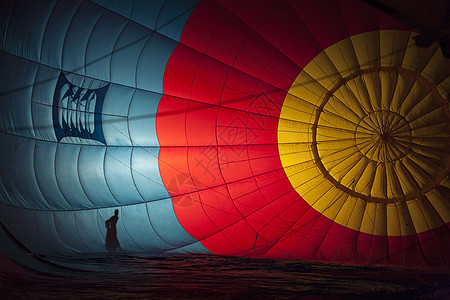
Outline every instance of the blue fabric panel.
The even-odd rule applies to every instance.
[[[118,221],[116,225],[117,231],[117,238],[123,251],[138,252],[143,250],[137,243],[137,242],[133,240],[128,232],[124,226],[124,221],[122,215],[122,207],[119,208],[119,217]],[[101,219],[105,221],[109,219],[110,217],[114,215],[114,207],[109,209],[105,209],[99,210],[100,216]],[[106,236],[106,229],[105,227],[104,232]]]
[[[159,102],[162,96],[159,94],[137,90],[136,90],[131,103],[128,118],[128,122],[131,140],[134,146],[159,146],[156,131],[156,115]]]
[[[137,86],[138,88],[163,94],[163,81],[166,65],[173,51],[177,45],[176,42],[160,34],[154,33],[143,49],[139,62],[137,72]]]
[[[150,221],[148,217],[146,204],[144,202],[143,204],[124,206],[121,209],[121,217],[127,231],[135,242],[139,245],[142,250],[144,249],[148,252],[153,252],[158,253],[173,248],[160,238],[151,225]],[[117,237],[120,239],[120,236]]]
[[[98,6],[86,0],[79,8],[74,16],[66,33],[63,49],[62,62],[62,66],[63,70],[85,75],[85,66],[86,62],[85,59],[87,46],[89,38],[94,27],[98,21],[104,10]]]
[[[51,210],[56,210],[71,209],[71,205],[66,200],[58,186],[55,171],[55,163],[57,144],[52,142],[37,141],[35,151],[34,158],[35,176],[41,192],[44,196],[46,202]]]
[[[12,89],[14,76],[14,71],[18,62],[18,60],[14,58],[14,56],[3,54],[3,52],[0,52],[0,67],[1,65],[0,74],[0,130],[3,132],[7,132],[12,133],[14,129],[12,116],[11,109],[11,97],[13,93]]]
[[[92,30],[86,50],[86,59],[85,63],[87,76],[107,81],[111,80],[110,74],[111,58],[116,43],[118,38],[128,21],[121,17],[109,11],[105,11],[102,15],[97,23]]]
[[[132,12],[130,18],[131,19],[153,30],[155,29],[156,24],[159,13],[164,4],[165,0],[156,0],[152,1],[142,0],[135,0],[134,3]]]
[[[127,117],[131,100],[135,90],[127,87],[113,84],[111,84],[106,94],[103,105],[102,120],[103,131],[106,142],[107,145],[120,146],[131,146],[131,143],[129,135]]]
[[[136,73],[138,60],[145,44],[153,32],[137,24],[129,22],[122,31],[113,50],[111,61],[111,81],[115,83],[120,83],[132,87],[136,87]]]
[[[159,172],[158,161],[159,147],[148,147],[142,148],[134,147],[132,155],[132,171],[135,184],[141,195],[145,201],[153,201],[170,197],[164,186]]]
[[[42,253],[42,251],[45,251],[45,245],[41,244],[36,237],[40,236],[36,226],[34,213],[32,210],[15,208],[16,207],[5,206],[1,205],[1,211],[2,223],[23,245],[31,251],[35,253]]]
[[[118,205],[117,200],[113,197],[106,182],[104,171],[104,162],[106,150],[106,147],[88,146],[82,146],[80,152],[78,169],[81,183],[86,194],[95,207],[108,207]]]
[[[75,222],[78,234],[86,247],[88,253],[98,252],[102,252],[106,251],[105,246],[105,239],[104,235],[106,231],[104,223],[102,227],[100,227],[97,221],[97,217],[98,213],[97,210],[84,210],[75,212]]]
[[[16,180],[19,189],[25,202],[27,207],[42,209],[48,209],[49,206],[39,188],[36,178],[34,163],[34,157],[36,140],[25,138],[16,138],[16,144],[14,148],[14,161],[12,161]]]
[[[6,37],[6,51],[20,57],[25,57],[31,60],[39,60],[41,51],[42,40],[48,19],[56,1],[15,1],[12,15],[8,24],[8,33]]]
[[[132,149],[128,147],[108,147],[106,152],[105,163],[105,170],[106,180],[113,195],[118,202],[123,205],[129,204],[142,203],[143,199],[136,189],[132,176],[131,167],[131,155]]]
[[[64,144],[59,143],[57,149],[55,163],[55,169],[57,181],[59,187],[66,200],[67,200],[74,209],[82,209],[93,208],[94,206],[90,200],[86,196],[80,182],[78,172],[78,158],[81,147],[80,145]]]
[[[121,0],[90,0],[112,11],[144,26],[150,29],[154,30],[157,19],[161,8],[164,4],[164,0],[154,0],[150,1],[146,0],[130,0],[125,1]],[[129,3],[129,1],[133,2],[131,6]]]
[[[13,165],[14,157],[14,146],[16,137],[8,134],[0,133],[0,141],[1,139],[0,148],[0,182],[2,190],[1,189],[0,195],[2,195],[2,202],[12,205],[24,205],[20,204],[22,199],[16,185],[15,180]]]
[[[52,141],[56,141],[55,132],[53,129],[52,113],[53,95],[55,91],[55,87],[60,73],[61,72],[55,69],[43,66],[39,66],[32,94],[31,113],[31,118],[33,123],[34,133],[34,137],[38,139]]]
[[[31,105],[30,101],[38,68],[37,64],[25,60],[21,60],[16,69],[14,75],[13,85],[10,89],[14,91],[11,96],[11,109],[15,134],[25,136],[34,137],[33,124],[31,118]]]
[[[88,247],[82,240],[78,231],[75,216],[78,213],[75,211],[59,211],[54,213],[54,217],[55,227],[59,237],[64,244],[68,247],[74,251],[79,252],[87,251]]]
[[[200,1],[172,0],[166,0],[160,12],[155,29],[158,32],[176,41],[180,41],[182,30],[188,18],[195,7]]]
[[[185,231],[180,224],[177,219],[172,205],[172,198],[162,200],[149,202],[147,204],[147,209],[152,226],[161,238],[166,242],[173,246],[174,248],[184,246],[191,243],[197,241]]]
[[[52,12],[46,25],[42,43],[42,48],[40,62],[46,65],[61,69],[61,64],[65,35],[72,19],[77,10],[80,6],[82,2],[78,0],[66,0],[64,1],[57,1],[57,2]]]
[[[190,254],[194,253],[199,254],[211,254],[211,252],[204,247],[201,243],[202,242],[196,242],[194,243],[193,243],[183,247],[177,248],[167,252],[167,253],[176,254]]]
[[[34,237],[35,241],[34,244],[39,244],[40,250],[39,254],[63,255],[73,254],[73,250],[67,246],[64,242],[62,242],[59,236],[55,226],[55,220],[52,211],[33,211],[36,227],[38,234]]]

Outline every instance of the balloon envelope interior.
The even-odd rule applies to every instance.
[[[55,1],[2,1],[0,17],[0,211],[1,235],[11,241],[0,247],[0,252],[10,256],[14,246],[36,254],[54,256],[101,255],[108,252],[157,254],[196,253],[310,260],[332,262],[413,266],[448,266],[450,262],[450,126],[449,119],[450,63],[436,44],[418,49],[413,28],[358,0],[283,1],[136,1],[132,2],[59,0]]]

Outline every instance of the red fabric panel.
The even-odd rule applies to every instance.
[[[226,65],[220,62],[209,57],[205,56],[199,65],[196,71],[195,78],[192,83],[192,94],[191,99],[203,102],[217,105],[220,104],[220,99],[225,81],[231,69]]]
[[[215,106],[194,101],[190,101],[185,118],[186,126],[185,132],[188,145],[191,146],[209,146],[216,145],[216,125],[215,125],[219,108]],[[202,132],[202,135],[197,134],[198,132]]]
[[[320,260],[353,263],[389,263],[411,265],[439,264],[439,260],[449,262],[449,242],[447,226],[419,235],[400,237],[387,237],[364,234],[335,223],[310,207],[292,187],[282,167],[279,157],[277,141],[278,118],[287,92],[298,74],[307,63],[324,49],[352,34],[379,29],[399,29],[407,27],[364,3],[353,0],[290,1],[281,3],[277,1],[224,1],[204,1],[199,4],[189,18],[182,35],[180,44],[174,51],[167,66],[164,79],[164,94],[159,104],[157,116],[157,131],[160,144],[160,171],[164,184],[173,198],[174,210],[182,226],[208,249],[217,254]]]
[[[187,99],[190,99],[192,87],[192,83],[199,64],[204,56],[200,53],[183,45],[179,44],[175,49],[171,57],[177,57],[177,59],[169,59],[165,72],[163,85],[164,91],[164,95],[169,95]],[[160,104],[165,101],[161,98]]]
[[[156,122],[156,127],[158,138],[160,145],[169,146],[183,146],[187,145],[185,126],[186,120],[186,114],[189,102],[184,99],[163,95],[158,108]],[[173,130],[175,126],[177,130]]]

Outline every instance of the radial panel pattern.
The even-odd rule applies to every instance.
[[[371,49],[373,40],[385,43],[389,41],[378,39],[387,36],[410,36],[409,32],[397,31],[382,31],[366,33],[343,40],[324,50],[329,60],[329,65],[323,64],[324,56],[320,54],[305,67],[292,86],[281,111],[278,136],[281,159],[288,176],[296,191],[313,207],[319,212],[347,227],[370,234],[398,236],[424,232],[450,222],[448,203],[450,196],[448,185],[450,162],[450,115],[447,101],[441,93],[441,78],[410,68],[404,63],[406,58],[413,56],[416,49],[407,46],[412,42],[405,38],[404,59],[396,63],[385,64],[380,59],[375,67],[368,57],[358,56],[360,49]],[[366,208],[358,218],[348,222],[339,218],[346,201]],[[349,47],[355,55],[338,58],[344,47]],[[391,224],[394,217],[392,213],[410,216],[400,219],[400,224]],[[438,51],[430,62],[442,60]],[[394,48],[394,44],[384,44],[383,47]],[[346,60],[346,64],[334,63],[333,58],[338,62]]]

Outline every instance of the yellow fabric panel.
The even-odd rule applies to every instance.
[[[438,188],[436,189],[431,191],[425,195],[428,200],[434,208],[439,215],[445,224],[446,223],[450,222],[450,205],[449,201],[450,197],[450,192],[448,189],[447,191],[442,188]]]
[[[375,205],[376,212],[376,216],[374,224],[374,234],[377,235],[385,236],[387,233],[387,211],[386,204],[382,203],[374,203]]]
[[[360,103],[362,107],[366,112],[369,111],[373,111],[373,109],[370,101],[371,99],[366,88],[364,83],[361,78],[357,77],[352,81],[347,82],[346,84],[352,92],[359,100]]]
[[[404,31],[382,30],[380,33],[380,65],[386,67],[397,66],[401,65],[403,58],[410,36],[410,32]]]
[[[360,231],[364,232],[365,233],[374,234],[375,232],[376,220],[377,214],[376,216],[377,210],[377,204],[375,203],[368,202],[366,206],[365,207],[364,214],[362,219]]]
[[[379,72],[380,79],[382,88],[381,93],[381,109],[384,110],[389,110],[391,106],[391,102],[394,94],[395,89],[398,76],[397,74],[390,72]]]
[[[379,65],[380,53],[380,36],[379,31],[373,31],[353,36],[350,38],[351,40],[357,56],[359,64],[362,68],[367,68],[377,66]]]
[[[346,199],[347,199],[348,195],[336,188],[330,187],[323,196],[318,199],[319,200],[313,206],[315,210],[323,214],[327,213],[326,214],[329,219],[335,220],[336,216],[338,215],[344,204]]]
[[[294,141],[298,141],[305,142],[309,140],[311,136],[304,132],[294,132],[284,131],[278,133],[279,143],[285,143]]]
[[[450,175],[448,175],[448,176],[444,178],[442,182],[440,183],[442,187],[444,187],[450,190]],[[450,194],[449,197],[446,199],[450,199]]]
[[[387,235],[390,236],[400,236],[402,235],[400,222],[401,219],[398,211],[397,204],[389,204],[386,206],[387,220]]]
[[[402,161],[396,161],[394,165],[401,187],[404,195],[410,194],[416,190],[417,184],[413,178],[412,178],[410,173],[407,168],[406,169]]]
[[[329,100],[327,104],[324,108],[321,114],[321,120],[327,117],[332,121],[337,120],[335,121],[346,122],[350,124],[341,126],[346,126],[341,129],[348,129],[354,131],[360,119],[349,106],[338,98],[334,97]],[[341,128],[340,126],[336,128]]]
[[[386,188],[387,198],[391,198],[399,197],[404,194],[402,192],[401,185],[399,182],[393,163],[390,163],[386,164],[386,175],[388,179]]]
[[[448,78],[450,75],[450,59],[444,57],[441,50],[437,50],[428,62],[423,70],[421,74],[424,78],[433,83],[437,85],[443,80]]]
[[[378,164],[375,171],[375,175],[373,179],[373,183],[372,188],[370,194],[372,196],[380,198],[387,198],[386,187],[387,189],[386,184],[386,175],[385,168],[384,164]]]
[[[415,230],[409,210],[407,204],[404,202],[397,202],[399,203],[395,203],[398,212],[400,229],[401,235],[411,235],[416,233]]]
[[[335,47],[330,47],[324,50],[325,53],[336,67],[339,71],[342,77],[347,77],[352,73],[360,68],[356,54],[355,53],[350,39],[345,39],[335,44]]]
[[[408,113],[404,115],[405,117],[412,126],[410,127],[420,127],[425,124],[429,123],[433,124],[435,120],[440,120],[438,119],[434,119],[437,113],[439,117],[439,115],[442,111],[442,104],[434,97],[432,93],[429,93],[424,96],[424,98],[415,105]],[[421,125],[414,124],[416,123]]]
[[[418,202],[418,200],[412,200],[407,202],[408,210],[409,210],[414,227],[416,233],[419,233],[424,232],[429,230],[430,228],[426,220],[422,210]]]
[[[366,166],[368,162],[368,159],[360,154],[356,154],[355,157],[355,163],[344,175],[341,180],[341,184],[350,188],[354,190],[361,177]]]
[[[450,99],[450,77],[449,77],[444,80],[436,87],[438,92],[446,99]]]
[[[303,112],[309,115],[309,119],[306,115],[307,120],[312,119],[313,120],[315,115],[315,111],[317,108],[317,106],[307,101],[292,94],[287,94],[283,106],[283,110],[285,107],[289,107]],[[295,116],[294,120],[298,120],[299,119],[303,121],[306,121],[299,117]]]
[[[321,212],[321,210],[318,210],[316,206],[323,207],[325,197],[323,196],[331,189],[335,189],[335,187],[328,181],[320,179],[308,192],[307,190],[304,197],[308,197],[308,203],[318,211]],[[326,201],[325,206],[330,203],[330,201]]]
[[[351,199],[353,204],[354,210],[353,208],[352,213],[347,223],[347,227],[358,231],[364,231],[362,232],[369,233],[363,230],[361,226],[363,218],[364,218],[365,214],[365,209],[367,202],[364,201],[358,198],[351,197],[350,199]]]
[[[364,170],[363,173],[358,181],[356,185],[355,190],[356,191],[363,194],[370,194],[371,187],[373,182],[372,177],[373,177],[375,173],[376,163],[372,161],[369,161]]]
[[[449,220],[449,194],[445,198],[432,187],[441,181],[450,142],[449,111],[441,106],[450,89],[449,68],[436,49],[420,49],[415,47],[409,31],[378,31],[358,35],[342,41],[330,47],[313,59],[298,76],[288,93],[282,108],[278,129],[279,152],[282,164],[291,183],[300,196],[318,212],[348,228],[375,235],[408,235],[434,228]],[[448,175],[440,184],[450,189],[450,180]],[[427,193],[427,198],[417,199],[423,191]],[[423,70],[422,75],[413,72]],[[313,144],[313,136],[318,144]]]
[[[361,76],[367,90],[368,94],[370,98],[370,102],[373,110],[377,111],[382,109],[381,100],[381,84],[379,78],[378,72],[374,73],[364,74]]]
[[[402,160],[405,167],[409,172],[414,179],[417,184],[421,187],[431,180],[431,178],[419,167],[408,157],[406,157],[406,158]]]
[[[309,124],[309,120],[312,116],[306,112],[305,112],[301,110],[296,107],[292,107],[287,106],[283,107],[283,119],[288,120],[296,121],[305,124]],[[302,124],[298,125],[302,126]]]
[[[432,228],[436,228],[445,224],[429,201],[424,197],[423,197],[419,199],[418,198],[417,203],[422,213],[427,224],[427,228],[431,229]],[[425,229],[420,231],[418,232],[422,232],[427,230],[429,229]]]
[[[350,111],[350,113],[344,115],[354,122],[358,123],[360,119],[366,115],[366,112],[360,104],[357,98],[353,93],[348,87],[347,85],[343,85],[333,94],[333,99],[335,99],[346,106],[346,109]]]
[[[433,44],[429,47],[425,48],[420,48],[415,46],[415,42],[414,39],[410,39],[408,43],[407,50],[405,52],[402,64],[402,67],[408,70],[416,71],[420,73],[425,67],[430,59],[436,51],[440,51],[438,43]]]
[[[410,91],[410,90],[414,83],[414,79],[409,77],[403,76],[399,76],[396,82],[396,85],[391,103],[390,110],[399,113],[402,105],[406,96],[407,96]]]
[[[354,224],[349,224],[352,215],[354,210],[357,209],[355,203],[356,205],[356,199],[352,197],[347,194],[343,193],[340,199],[343,203],[341,208],[338,212],[338,213],[334,219],[334,221],[342,225],[355,230],[359,230],[359,226],[360,222],[359,221],[358,225]]]
[[[312,61],[305,67],[303,71],[312,77],[326,89],[331,89],[341,78],[339,71],[335,67],[328,57],[325,52],[321,52],[320,54],[315,57],[313,61]],[[296,81],[301,82],[300,79]]]
[[[425,97],[428,92],[427,90],[423,88],[423,86],[416,81],[413,85],[411,89],[405,99],[404,99],[400,109],[399,114],[403,116],[407,116],[410,111]]]

